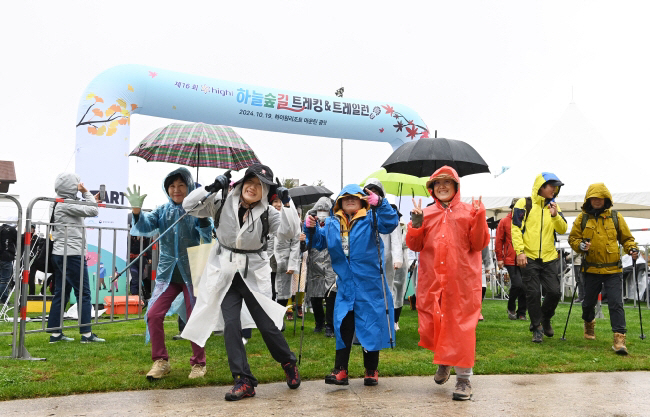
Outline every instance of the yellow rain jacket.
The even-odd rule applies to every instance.
[[[576,253],[585,253],[580,250],[580,243],[585,239],[591,239],[591,246],[584,259],[583,264],[586,272],[594,274],[613,274],[622,272],[622,268],[619,247],[619,241],[627,254],[633,249],[639,249],[621,213],[616,213],[618,220],[618,232],[612,217],[612,195],[603,183],[596,183],[589,186],[585,196],[582,211],[575,220],[569,238],[569,243]],[[596,215],[589,201],[590,197],[605,198],[604,210]],[[589,216],[583,231],[582,223],[583,216]]]
[[[511,226],[512,243],[517,255],[524,253],[531,259],[540,259],[544,262],[554,261],[558,256],[555,246],[555,233],[562,234],[567,231],[567,223],[558,204],[558,214],[552,218],[548,205],[552,201],[538,195],[538,191],[544,183],[550,180],[558,180],[554,174],[548,173],[541,173],[535,180],[532,190],[532,207],[526,216],[526,199],[522,198],[518,200],[514,207]],[[556,187],[554,198],[558,196],[560,187]]]

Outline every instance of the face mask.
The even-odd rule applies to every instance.
[[[319,221],[321,223],[325,221],[325,220],[328,216],[328,212],[326,211],[318,211],[317,213],[317,217]]]

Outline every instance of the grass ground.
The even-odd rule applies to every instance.
[[[49,344],[47,334],[27,334],[26,347],[32,356],[48,359],[43,361],[0,360],[0,400],[123,390],[139,390],[214,385],[228,385],[232,383],[222,338],[214,335],[207,342],[208,373],[204,379],[188,380],[190,349],[188,340],[174,341],[171,337],[177,333],[177,320],[170,318],[165,322],[166,340],[172,366],[172,373],[162,380],[151,383],[144,378],[151,365],[150,346],[143,343],[144,323],[140,321],[95,326],[92,330],[108,341],[103,344],[80,345],[78,333],[69,330],[65,333],[76,338],[75,342]],[[603,308],[606,318],[597,320],[595,342],[583,339],[579,305],[573,309],[565,341],[560,340],[569,308],[567,304],[560,304],[553,322],[557,336],[545,339],[543,344],[532,344],[527,322],[507,320],[505,301],[485,300],[483,308],[484,321],[478,324],[475,374],[524,374],[568,372],[650,370],[650,340],[640,340],[638,309],[626,308],[628,332],[627,345],[631,355],[618,357],[611,351],[612,337],[607,308]],[[435,371],[431,352],[418,347],[417,313],[404,307],[395,349],[381,351],[380,376],[417,375],[432,375]],[[308,314],[305,323],[305,333],[300,371],[303,379],[322,379],[333,366],[335,341],[313,333],[313,316]],[[251,368],[260,382],[281,381],[285,378],[280,366],[272,360],[259,333],[255,330],[247,348]],[[361,348],[354,347],[349,368],[351,377],[362,377],[363,371]],[[298,354],[300,339],[300,322],[295,337],[293,333],[293,322],[287,322],[286,337],[292,349]],[[10,337],[0,337],[0,356],[10,355]],[[650,311],[643,309],[643,320],[650,327]],[[1,323],[0,332],[9,330],[9,324]],[[28,328],[40,328],[40,324],[28,323]]]

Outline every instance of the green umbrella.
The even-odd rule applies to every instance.
[[[375,178],[379,180],[382,184],[386,193],[400,197],[400,203],[402,195],[421,196],[427,197],[431,196],[426,186],[428,179],[426,176],[421,178],[409,175],[397,173],[387,173],[385,169],[383,168],[369,175],[360,185],[363,187],[368,179]]]

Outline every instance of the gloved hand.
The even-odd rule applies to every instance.
[[[134,188],[132,193],[130,187],[127,187],[127,192],[125,196],[133,208],[141,208],[144,200],[148,194],[140,195],[140,187],[134,184],[133,186]]]
[[[629,253],[633,259],[633,260],[637,260],[638,258],[639,253],[638,249],[633,248],[633,249],[630,250]]]
[[[291,199],[289,195],[289,192],[287,188],[282,186],[282,185],[278,178],[276,178],[276,181],[278,185],[276,192],[278,196],[282,202],[285,205],[289,203]]]
[[[380,199],[379,195],[369,191],[367,197],[366,196],[366,201],[368,202],[371,207],[376,207],[378,204]]]
[[[306,228],[314,228],[316,224],[317,220],[314,216],[308,215],[305,219],[305,224]]]
[[[223,174],[216,177],[215,181],[211,184],[205,187],[205,190],[209,192],[217,192],[220,190],[228,190],[230,182],[230,169]]]
[[[590,246],[589,242],[583,241],[581,241],[580,246],[580,250],[584,252],[588,251],[588,250]]]

